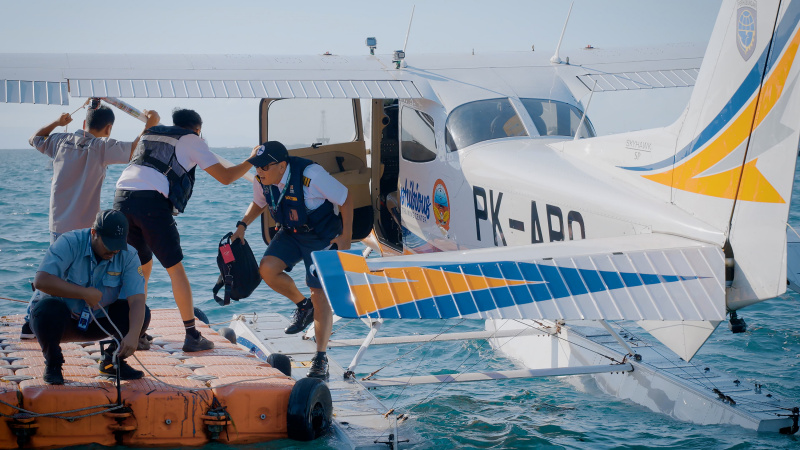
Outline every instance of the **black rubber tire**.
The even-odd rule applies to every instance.
[[[266,362],[272,366],[273,368],[277,369],[285,375],[291,377],[291,361],[289,357],[283,354],[277,353],[272,353],[267,357]]]
[[[208,318],[204,312],[199,308],[198,307],[194,307],[194,316],[201,321],[206,324],[210,323]]]
[[[291,391],[287,413],[288,438],[299,441],[311,441],[325,434],[331,425],[332,417],[332,400],[330,392],[325,382],[320,379],[309,377],[298,380]]]
[[[232,343],[235,344],[237,343],[237,337],[235,332],[232,328],[228,327],[221,327],[218,331],[217,329],[218,334],[225,338]]]

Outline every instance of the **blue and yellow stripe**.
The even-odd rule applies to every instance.
[[[786,201],[756,167],[757,157],[735,168],[709,175],[701,175],[720,163],[749,138],[751,131],[757,129],[774,107],[784,90],[787,78],[795,59],[800,41],[798,26],[800,19],[800,3],[792,2],[774,32],[772,46],[767,46],[739,87],[717,115],[698,135],[691,143],[671,157],[650,165],[635,167],[622,167],[626,170],[652,172],[672,166],[671,170],[641,175],[652,181],[681,190],[714,197],[769,203],[785,203]],[[769,74],[762,86],[761,81],[763,72]]]

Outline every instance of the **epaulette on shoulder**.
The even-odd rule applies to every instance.
[[[303,176],[303,184],[305,187],[309,187],[310,185],[311,179],[305,176]]]

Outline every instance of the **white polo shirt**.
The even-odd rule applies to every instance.
[[[166,176],[153,168],[131,163],[122,173],[116,184],[116,190],[143,191],[150,190],[157,191],[168,198],[169,194],[169,183]],[[211,152],[205,141],[195,134],[187,134],[179,138],[176,147],[176,158],[181,165],[187,171],[191,170],[195,165],[204,170],[208,167],[218,163],[216,155]]]
[[[321,166],[317,164],[311,164],[305,168],[303,175],[311,180],[308,186],[303,187],[304,200],[307,210],[312,211],[321,206],[327,198],[335,206],[334,210],[338,213],[336,206],[341,205],[346,201],[348,192],[347,188],[332,176]],[[253,182],[253,202],[263,209],[269,202],[265,196],[257,175]],[[290,165],[287,163],[287,168],[280,182],[276,185],[279,190],[283,189],[288,180],[290,172]]]

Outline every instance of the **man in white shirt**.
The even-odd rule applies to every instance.
[[[116,185],[114,208],[124,213],[130,224],[128,243],[137,250],[142,263],[143,274],[147,283],[151,272],[153,254],[169,274],[175,299],[183,321],[186,332],[183,351],[190,352],[212,349],[214,345],[196,330],[191,288],[182,261],[183,257],[177,225],[173,217],[173,211],[183,212],[190,197],[194,183],[196,166],[200,167],[221,183],[227,185],[240,178],[248,171],[250,164],[246,161],[234,166],[226,167],[221,164],[201,137],[202,119],[196,111],[185,109],[175,109],[172,115],[174,126],[155,126],[148,129],[142,136],[132,158],[131,163],[122,173]]]
[[[253,182],[253,200],[230,240],[244,239],[245,228],[268,208],[275,222],[280,225],[280,229],[272,239],[260,263],[259,272],[266,283],[275,291],[285,296],[298,306],[285,333],[290,334],[301,332],[313,321],[315,325],[315,337],[317,350],[307,376],[324,379],[328,379],[328,366],[326,351],[332,328],[332,311],[313,266],[311,252],[336,248],[343,250],[350,249],[352,234],[353,204],[347,188],[334,178],[321,166],[303,158],[290,157],[285,147],[278,141],[269,141],[256,148],[256,154],[248,160],[257,170],[258,175]],[[312,293],[308,299],[299,291],[293,279],[283,271],[289,271],[302,260],[306,265],[306,283]],[[338,206],[341,216],[335,212]]]

